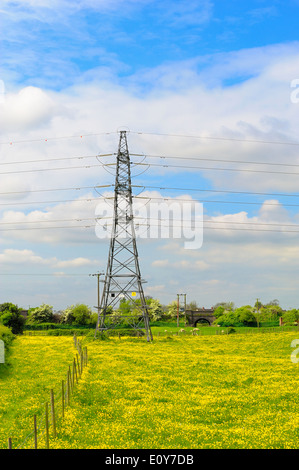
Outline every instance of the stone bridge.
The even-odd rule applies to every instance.
[[[214,311],[213,309],[209,309],[201,308],[203,309],[191,310],[186,310],[186,314],[187,324],[186,326],[191,326],[196,327],[201,325],[205,325],[210,326],[217,319],[214,315]]]

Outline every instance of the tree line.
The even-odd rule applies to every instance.
[[[22,315],[23,309],[12,303],[7,302],[0,304],[0,324],[11,329],[13,334],[21,334],[25,328],[37,326],[45,326],[49,324],[57,324],[65,326],[70,325],[76,327],[95,327],[98,314],[85,304],[79,303],[69,306],[65,310],[59,311],[54,311],[52,306],[45,304],[28,309],[27,316]],[[265,304],[258,301],[252,306],[247,305],[236,308],[233,302],[220,302],[213,306],[215,319],[214,325],[226,327],[231,326],[251,326],[258,325],[263,322],[277,322],[281,317],[283,324],[290,325],[297,324],[299,320],[299,309],[283,310],[279,303],[276,299]],[[176,319],[178,314],[182,318],[185,313],[182,307],[178,308],[178,302],[174,301],[167,305],[162,305],[158,300],[148,296],[146,299],[150,321],[153,322]],[[116,310],[109,309],[108,313],[112,316],[126,316],[135,315],[141,311],[136,306],[137,301],[132,302],[128,299],[121,299],[119,306]],[[186,310],[195,310],[199,308],[195,300],[186,305]]]

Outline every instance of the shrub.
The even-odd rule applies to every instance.
[[[61,317],[61,322],[63,323],[77,325],[87,325],[93,322],[94,322],[95,318],[94,315],[92,318],[92,313],[93,313],[89,307],[87,305],[83,304],[75,304],[77,305],[72,305],[66,308],[63,313]]]
[[[227,312],[229,313],[224,313],[224,314],[217,318],[213,324],[223,326],[221,327],[239,326],[243,326],[242,323],[239,318],[239,315],[234,312]]]
[[[287,325],[293,325],[298,323],[299,319],[299,310],[293,309],[292,310],[284,312],[282,315],[282,319],[284,324]]]
[[[11,329],[5,326],[0,324],[0,339],[4,341],[5,347],[7,349],[9,349],[10,345],[11,345],[13,340],[15,337],[16,336],[12,333]]]
[[[3,325],[11,328],[13,334],[22,334],[24,328],[25,322],[25,318],[20,314],[21,310],[18,306],[11,303],[4,303],[0,305],[0,320]]]
[[[97,332],[96,337],[97,338],[102,339],[106,339],[113,336],[119,336],[123,337],[128,336],[133,337],[144,336],[144,331],[140,329],[126,328],[120,329],[122,328],[117,328],[115,329],[107,330],[103,332]],[[94,331],[93,333],[90,332],[88,336],[94,335]]]
[[[32,309],[30,309],[29,313],[29,317],[27,321],[29,323],[48,323],[53,321],[54,319],[53,311],[53,307],[49,305],[45,304],[42,304],[42,305],[36,308]]]

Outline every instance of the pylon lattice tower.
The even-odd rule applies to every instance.
[[[99,331],[103,332],[109,329],[114,328],[125,319],[127,324],[131,327],[137,329],[145,329],[147,341],[153,340],[149,322],[149,318],[142,284],[135,233],[132,197],[131,176],[131,164],[128,148],[126,131],[120,131],[120,135],[116,166],[116,173],[114,195],[114,210],[112,230],[108,260],[101,300],[98,313],[98,319],[95,334]],[[117,306],[122,299],[129,299],[133,306],[133,313],[126,315],[121,313],[117,314],[111,312]]]

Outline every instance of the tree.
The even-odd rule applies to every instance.
[[[194,300],[193,300],[187,304],[186,309],[189,310],[196,310],[198,309],[198,305],[196,301]]]
[[[177,316],[178,305],[177,301],[172,301],[167,307],[167,311],[168,315],[172,318],[176,318]]]
[[[61,320],[63,323],[79,325],[88,325],[95,319],[91,317],[92,313],[92,312],[89,307],[84,304],[81,304],[77,303],[79,304],[69,306],[64,310],[62,315]]]
[[[30,309],[28,313],[29,317],[29,323],[37,322],[38,323],[48,323],[53,322],[54,317],[53,314],[53,307],[49,305],[45,304],[42,304],[41,306],[31,309]]]
[[[256,315],[253,308],[249,305],[247,305],[236,309],[235,312],[239,319],[239,321],[245,325],[247,325],[251,323],[255,323],[256,321]]]
[[[219,306],[224,307],[224,309],[228,311],[232,311],[235,310],[235,306],[234,302],[230,301],[228,302],[220,302],[216,303],[213,307],[215,311]]]
[[[278,305],[270,304],[269,303],[265,305],[260,309],[260,317],[261,321],[273,321],[277,320],[281,316],[283,312],[282,308]]]
[[[118,309],[118,312],[120,315],[127,316],[131,315],[132,311],[132,303],[129,299],[123,298],[120,301]]]
[[[277,299],[276,299],[269,301],[266,305],[265,303],[266,308],[268,306],[278,306],[279,308],[280,303],[279,305],[279,300]]]
[[[79,325],[87,325],[89,324],[91,320],[91,316],[92,312],[89,307],[83,304],[76,304],[73,309],[72,314],[74,318],[74,324]]]
[[[284,324],[287,325],[293,325],[298,324],[299,320],[299,310],[295,309],[292,309],[292,310],[284,312],[282,315],[282,319]]]
[[[74,306],[75,305],[72,305],[68,307],[62,312],[61,319],[61,323],[72,324],[74,320],[73,312]]]
[[[220,316],[212,323],[215,325],[224,326],[222,327],[237,326],[242,326],[242,323],[240,322],[239,315],[234,311],[228,311],[230,312],[222,313],[224,314]]]
[[[21,314],[22,309],[15,305],[11,303],[4,303],[0,305],[0,320],[3,325],[10,328],[13,334],[22,334],[24,329],[25,322],[25,318]]]
[[[152,298],[146,301],[149,307],[148,311],[149,317],[152,321],[155,321],[160,320],[163,314],[163,310],[162,306],[158,300]]]

